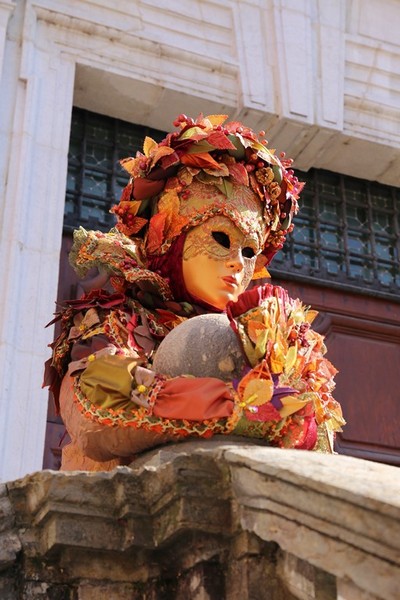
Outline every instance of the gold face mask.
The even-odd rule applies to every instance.
[[[261,250],[257,234],[252,232],[245,234],[228,218],[224,216],[215,216],[189,231],[186,237],[183,253],[183,277],[187,291],[196,298],[223,311],[229,301],[236,301],[238,297],[247,287],[253,275],[257,256]]]

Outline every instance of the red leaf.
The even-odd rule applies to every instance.
[[[173,152],[173,153],[163,157],[160,162],[161,167],[165,170],[170,167],[178,163],[179,163],[179,155],[175,152]]]
[[[133,183],[133,195],[136,200],[143,200],[143,199],[155,196],[160,193],[163,189],[165,185],[165,180],[154,180],[154,181],[144,178],[136,178]]]
[[[249,179],[247,169],[246,171],[245,166],[239,163],[234,163],[232,164],[228,164],[229,173],[235,183],[242,185],[249,186]]]
[[[206,168],[210,168],[219,169],[221,168],[218,162],[213,159],[209,153],[201,153],[197,154],[188,154],[182,155],[181,159],[181,163],[187,166],[193,167]]]
[[[236,148],[228,138],[222,131],[214,131],[207,137],[207,141],[213,146],[217,149],[235,150]]]

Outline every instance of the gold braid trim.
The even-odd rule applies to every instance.
[[[191,421],[184,419],[177,419],[171,420],[150,415],[145,407],[139,407],[132,410],[124,410],[102,409],[95,407],[83,394],[79,382],[79,377],[74,380],[74,400],[80,412],[86,417],[104,426],[113,427],[117,426],[122,427],[126,427],[141,428],[148,431],[159,433],[167,433],[182,437],[192,436],[208,438],[216,434],[225,434],[231,432],[232,423],[235,422],[236,416],[225,419],[211,419],[200,421]],[[153,398],[158,391],[156,385],[152,392]]]

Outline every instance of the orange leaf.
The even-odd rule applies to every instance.
[[[131,231],[129,235],[135,234],[139,232],[147,222],[147,219],[140,217],[136,217],[133,222],[131,227],[130,225],[129,227]]]
[[[180,234],[181,230],[188,222],[188,218],[180,215],[179,212],[180,201],[176,190],[172,189],[163,194],[158,204],[158,210],[165,215],[164,238],[168,238],[170,239]]]
[[[136,215],[140,207],[142,202],[140,201],[122,201],[119,203],[119,207],[125,210],[130,214]]]
[[[150,219],[148,232],[147,239],[147,248],[150,253],[156,252],[162,244],[163,240],[164,228],[167,215],[164,213],[158,213]]]
[[[211,122],[211,123],[213,126],[217,126],[221,125],[225,122],[228,117],[228,115],[224,115],[214,114],[213,115],[209,115],[204,118],[207,119]]]
[[[181,163],[187,166],[193,167],[204,168],[210,168],[219,169],[221,168],[219,163],[213,159],[209,153],[201,153],[197,154],[188,154],[182,155],[181,159]]]
[[[152,156],[150,161],[149,168],[151,168],[163,157],[174,153],[174,149],[168,146],[161,146],[159,147],[158,147],[153,156]]]
[[[251,320],[253,321],[249,321],[247,328],[250,339],[255,345],[261,332],[267,330],[267,328],[262,322]]]
[[[121,166],[129,173],[132,174],[136,163],[137,163],[138,159],[133,157],[129,157],[121,160],[120,161]]]

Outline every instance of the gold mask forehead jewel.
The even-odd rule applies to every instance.
[[[227,115],[199,115],[196,120],[181,114],[173,123],[179,130],[168,134],[159,144],[147,136],[144,141],[143,152],[137,152],[136,156],[123,159],[121,164],[130,175],[130,181],[123,191],[119,204],[111,209],[117,217],[117,227],[123,234],[143,239],[148,254],[158,255],[166,252],[175,238],[182,232],[217,214],[225,214],[240,226],[249,217],[238,201],[240,188],[247,188],[261,201],[263,226],[267,234],[264,238],[264,253],[268,262],[282,246],[287,232],[293,228],[292,219],[298,208],[298,198],[304,184],[299,182],[292,169],[292,160],[286,158],[283,152],[279,157],[268,147],[264,131],[258,134],[238,121],[226,122]],[[190,211],[185,204],[190,204],[191,189],[198,183],[214,187],[221,193],[216,195],[216,199],[205,204],[201,211]]]

